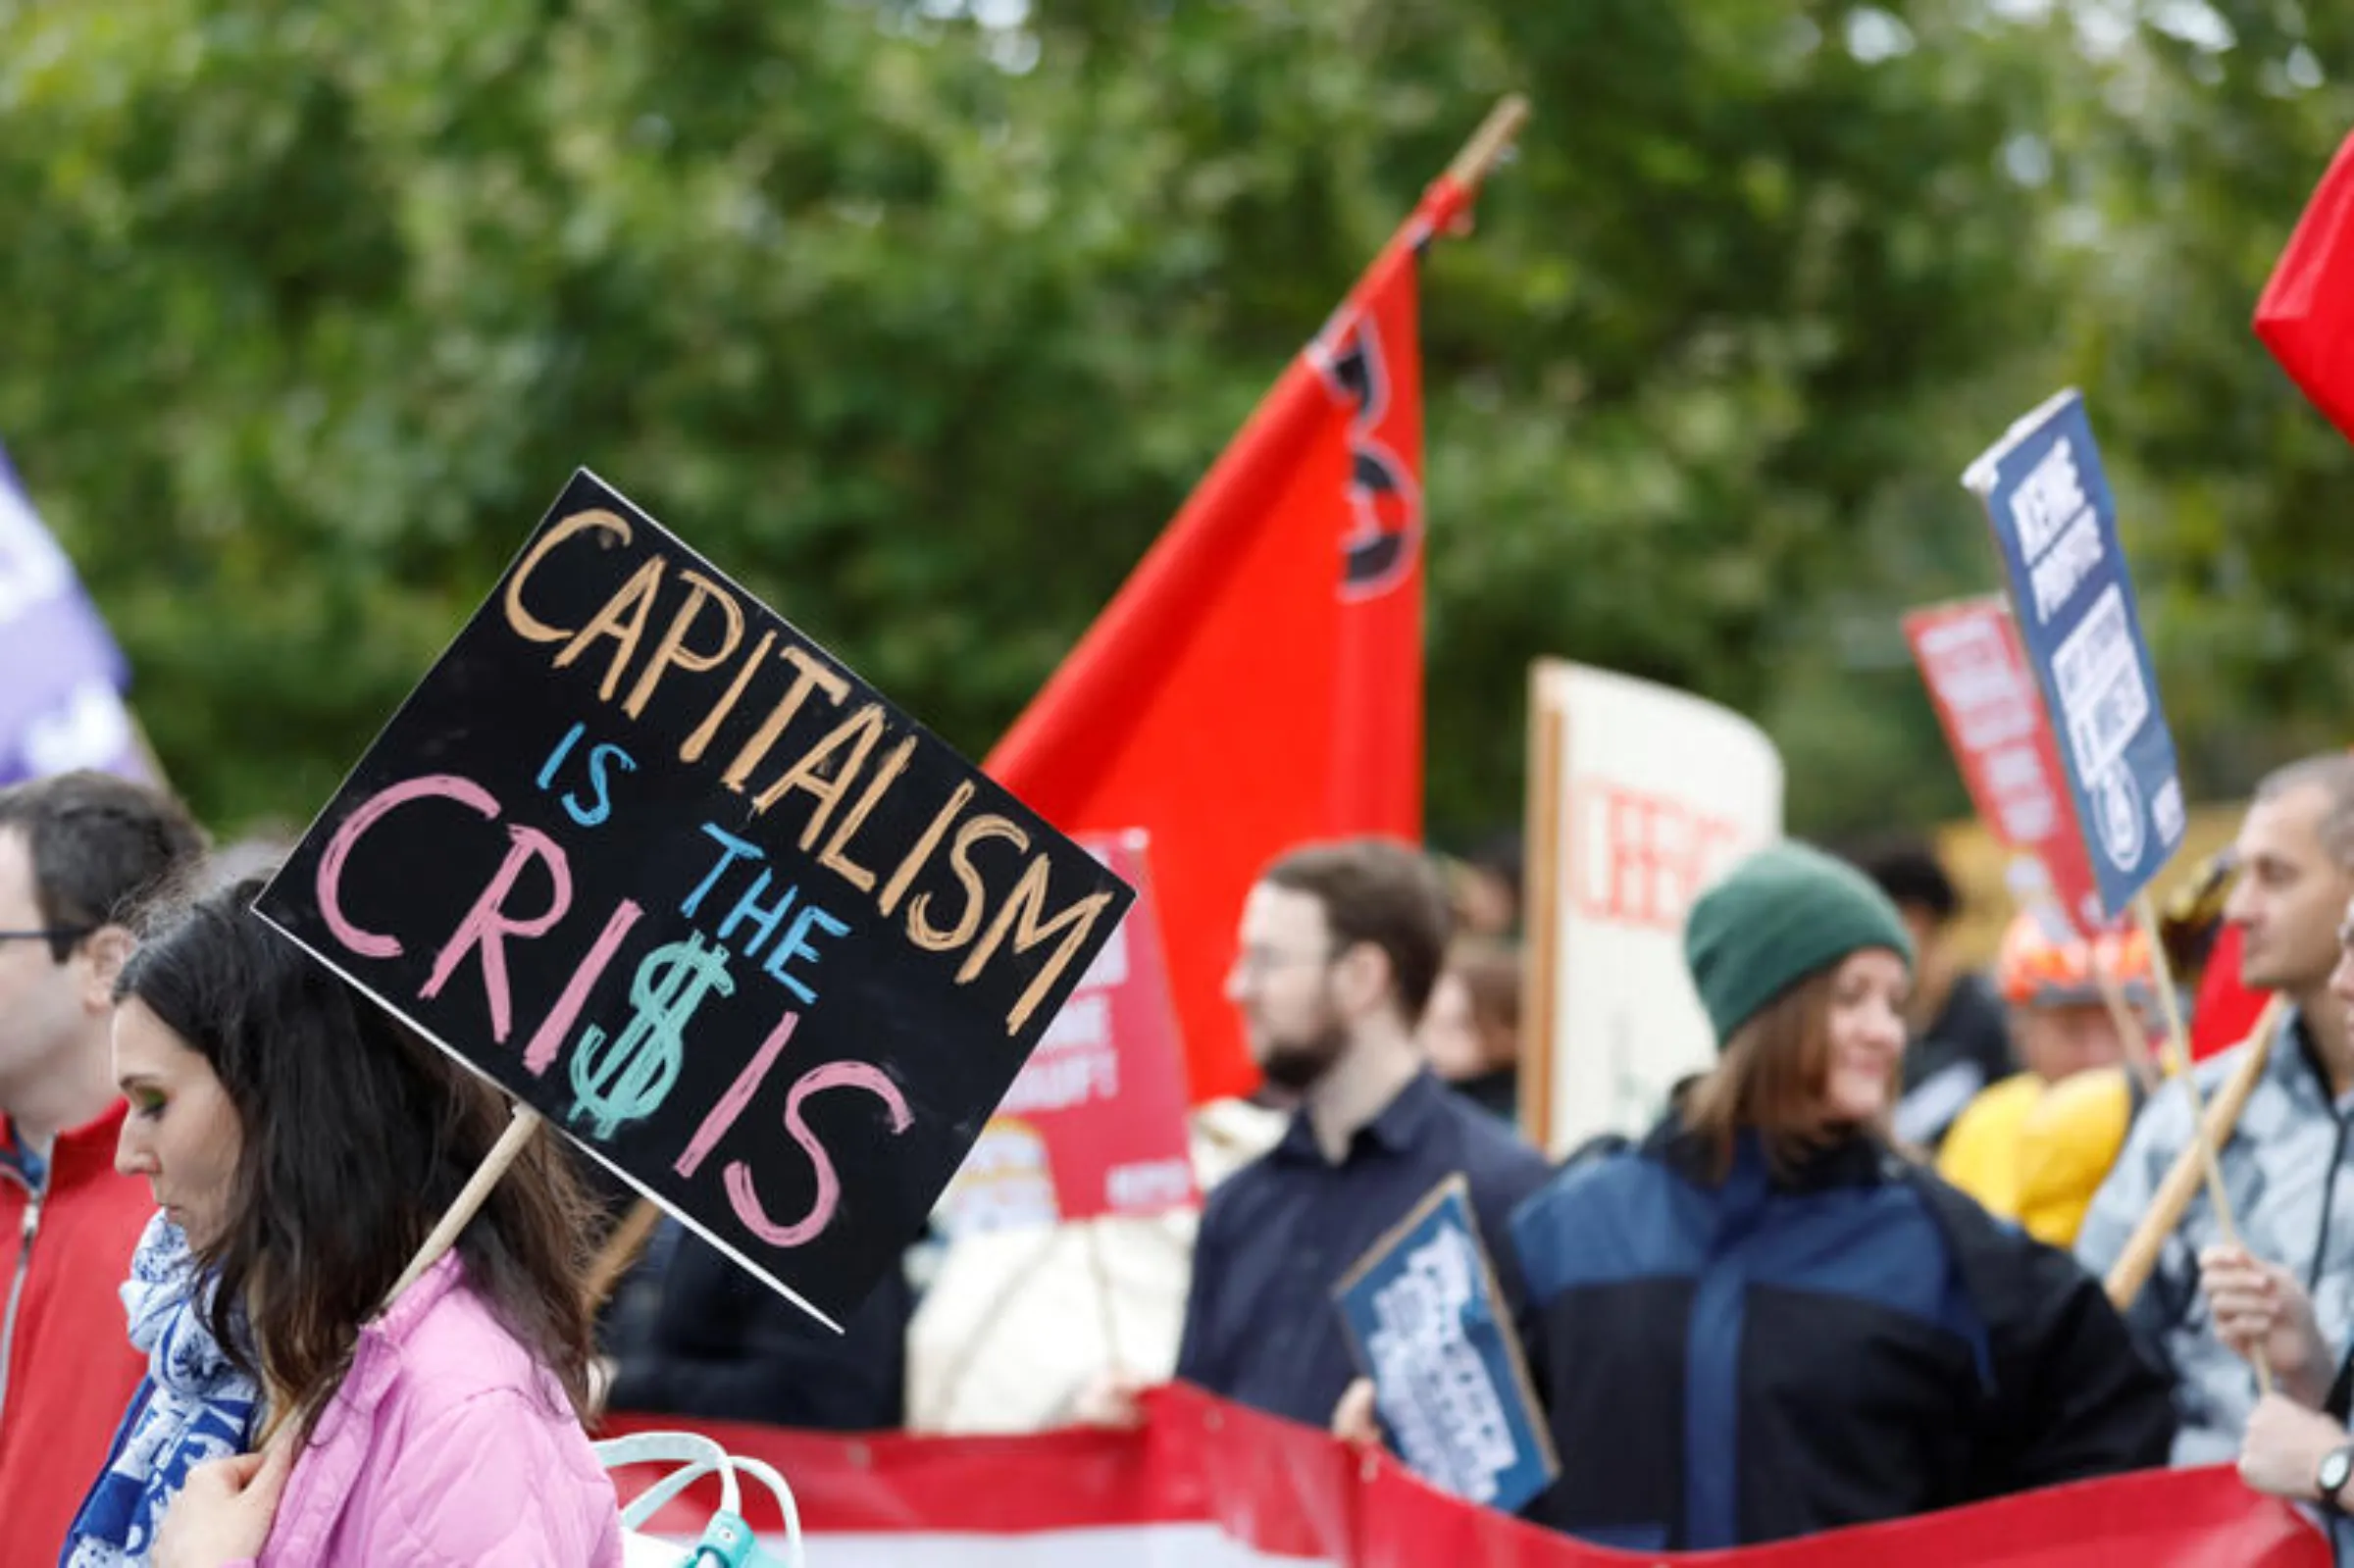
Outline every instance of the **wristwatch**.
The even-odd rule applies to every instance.
[[[2332,1514],[2343,1514],[2345,1510],[2340,1502],[2339,1493],[2354,1477],[2354,1443],[2347,1443],[2334,1448],[2323,1457],[2317,1466],[2315,1478],[2321,1508]]]

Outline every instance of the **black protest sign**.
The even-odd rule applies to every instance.
[[[839,1324],[912,1239],[998,1102],[1132,899],[1125,885],[652,520],[585,471],[577,475],[490,595],[362,758],[256,906],[265,919],[521,1100],[800,1304]]]

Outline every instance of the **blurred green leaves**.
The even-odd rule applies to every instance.
[[[2119,487],[2171,707],[2200,792],[2234,788],[2284,748],[2342,735],[2354,582],[2328,569],[2349,456],[2263,359],[2245,320],[2269,262],[2354,110],[2354,19],[2289,0],[2217,4],[2228,51],[2144,30],[2088,52],[2068,13],[1970,0],[1763,6],[1748,0],[694,0],[195,6],[0,3],[0,432],[134,659],[138,708],[176,781],[222,826],[306,816],[480,596],[575,464],[593,466],[970,752],[984,750],[1100,607],[1275,376],[1498,94],[1529,91],[1538,114],[1466,240],[1437,244],[1425,273],[1433,828],[1463,831],[1517,817],[1524,662],[1550,651],[1681,683],[1759,714],[1790,752],[1794,825],[1826,832],[1960,810],[1961,796],[1896,632],[1904,606],[1995,582],[1982,525],[1953,477],[2014,416],[2071,378],[2085,383]]]

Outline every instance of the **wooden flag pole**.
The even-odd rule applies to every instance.
[[[1510,148],[1530,115],[1530,104],[1524,95],[1512,92],[1499,101],[1449,166],[1446,177],[1468,191],[1476,191]]]
[[[519,1102],[513,1107],[511,1121],[388,1292],[384,1306],[387,1309],[452,1246],[497,1184],[537,1134],[544,1119],[530,1107]]]

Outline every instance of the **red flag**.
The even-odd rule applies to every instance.
[[[2202,1061],[2243,1042],[2253,1031],[2271,997],[2271,992],[2249,988],[2241,981],[2239,962],[2244,938],[2238,927],[2226,924],[2217,936],[2203,971],[2189,1024],[2189,1049],[2193,1061]]]
[[[2254,324],[2256,332],[2312,402],[2343,432],[2354,440],[2354,136],[2341,147],[2298,224],[2260,299]]]
[[[1257,1081],[1222,990],[1244,894],[1269,859],[1299,840],[1370,833],[1419,838],[1422,779],[1421,562],[1421,415],[1415,265],[1418,248],[1465,210],[1469,190],[1443,177],[1312,342],[1296,358],[1108,606],[990,756],[985,769],[1059,828],[1074,833],[1144,829],[1151,835],[1162,927],[1195,1102],[1250,1090]]]

